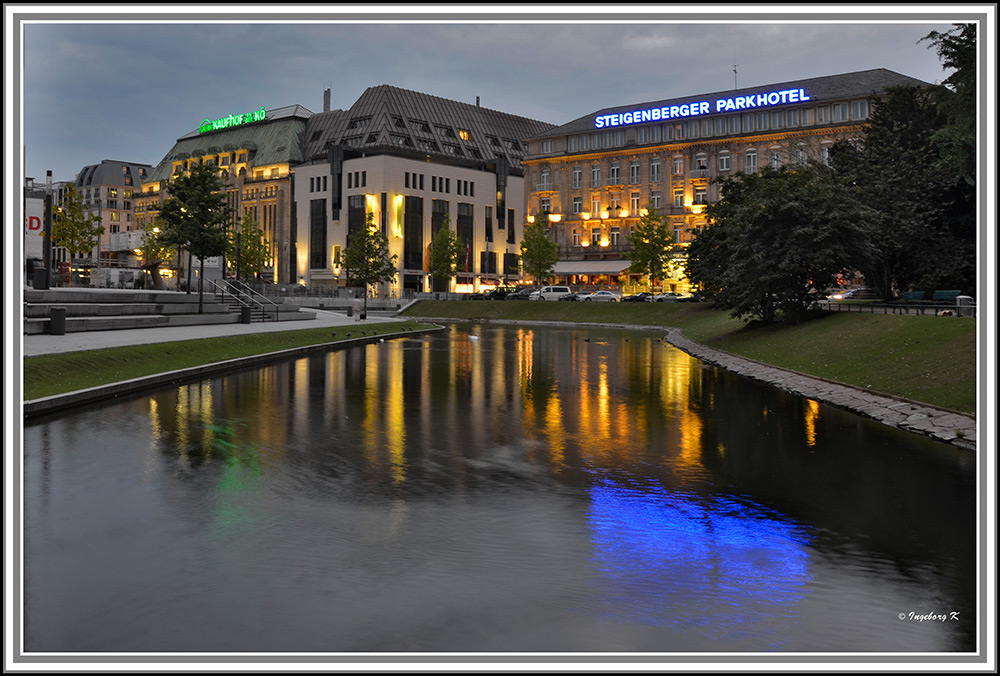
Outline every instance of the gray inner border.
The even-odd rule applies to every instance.
[[[635,664],[718,663],[736,667],[739,663],[768,664],[808,663],[819,666],[843,663],[896,664],[902,662],[929,664],[986,664],[993,656],[987,655],[985,630],[989,627],[986,603],[980,598],[977,653],[954,655],[793,654],[789,655],[717,654],[708,655],[618,654],[498,654],[464,653],[421,654],[239,655],[137,655],[103,654],[39,656],[21,652],[22,584],[21,558],[22,488],[22,431],[16,424],[12,431],[13,499],[12,503],[14,584],[13,655],[8,659],[15,664],[98,664],[229,663],[294,664],[334,663],[441,664],[471,663],[606,664]],[[461,14],[460,6],[448,13],[383,15],[318,13],[310,15],[262,14],[236,19],[230,14],[142,14],[135,23],[181,23],[188,21],[231,23],[297,23],[359,21],[375,23],[505,22],[528,23],[577,21],[639,23],[695,21],[705,23],[745,21],[871,22],[909,19],[945,23],[978,23],[980,73],[976,74],[981,92],[985,92],[988,79],[996,76],[989,70],[987,43],[995,39],[988,13],[964,10],[953,14],[936,8],[927,14],[904,16],[903,11],[913,12],[920,6],[901,6],[901,13],[867,14],[847,18],[842,14],[735,14],[725,15],[650,13],[639,19],[629,15],[624,18],[602,12],[567,14]],[[21,23],[52,21],[79,22],[121,21],[120,13],[69,13],[60,15],[13,11],[10,15],[13,38],[13,99],[9,108],[12,115],[14,148],[21,148],[22,99],[20,94],[23,74]],[[978,305],[980,371],[979,402],[994,403],[987,386],[987,361],[983,356],[991,348],[985,324],[992,321],[993,294],[982,271],[988,263],[983,246],[979,251],[980,279],[977,299],[989,301]],[[980,591],[985,593],[988,570],[986,497],[989,489],[985,461],[991,448],[981,445],[979,459],[980,481]],[[16,289],[14,326],[20,326],[23,297],[21,242],[14,236],[13,256],[18,264],[7,271],[9,288]],[[13,393],[21,411],[22,337],[18,331],[10,339],[13,349]],[[980,155],[978,180],[989,176],[986,155],[987,98],[981,95],[979,105]],[[24,170],[16,160],[12,177],[16,196],[24,185]],[[985,415],[977,415],[979,441],[988,440]],[[987,244],[987,219],[980,217],[979,230],[981,244]],[[980,190],[980,214],[987,214],[986,189]],[[15,212],[23,222],[22,205]]]

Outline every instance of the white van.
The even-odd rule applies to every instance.
[[[561,297],[570,295],[574,292],[567,286],[544,286],[540,289],[538,299],[544,301],[552,301],[559,300]]]

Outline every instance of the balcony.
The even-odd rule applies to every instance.
[[[605,180],[605,187],[610,190],[619,189],[623,189],[625,185],[623,179],[619,176],[613,176]]]
[[[621,259],[626,257],[625,254],[632,248],[626,243],[602,245],[596,244],[589,244],[588,246],[576,245],[561,245],[557,247],[557,254],[560,259],[578,260],[587,259]]]
[[[142,241],[143,231],[133,231],[131,232],[126,232],[110,233],[109,238],[109,250],[114,251],[129,251],[135,249],[142,248]]]
[[[545,194],[551,194],[559,191],[558,185],[551,183],[541,183],[536,185],[534,193]]]

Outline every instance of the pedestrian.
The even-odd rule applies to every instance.
[[[362,303],[361,299],[356,297],[352,303],[352,313],[355,317],[356,322],[361,320]]]

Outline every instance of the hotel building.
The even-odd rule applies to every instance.
[[[677,243],[683,249],[706,223],[705,207],[720,198],[713,179],[739,172],[753,173],[765,165],[772,167],[825,159],[834,142],[859,135],[868,117],[870,100],[896,86],[927,86],[924,82],[883,69],[858,72],[602,109],[528,139],[528,154],[522,162],[529,185],[526,219],[547,218],[560,255],[554,273],[560,282],[583,285],[638,284],[641,276],[627,274],[629,248],[626,237],[637,226],[643,210],[653,208],[668,217]],[[670,291],[688,291],[679,264],[663,282]]]

